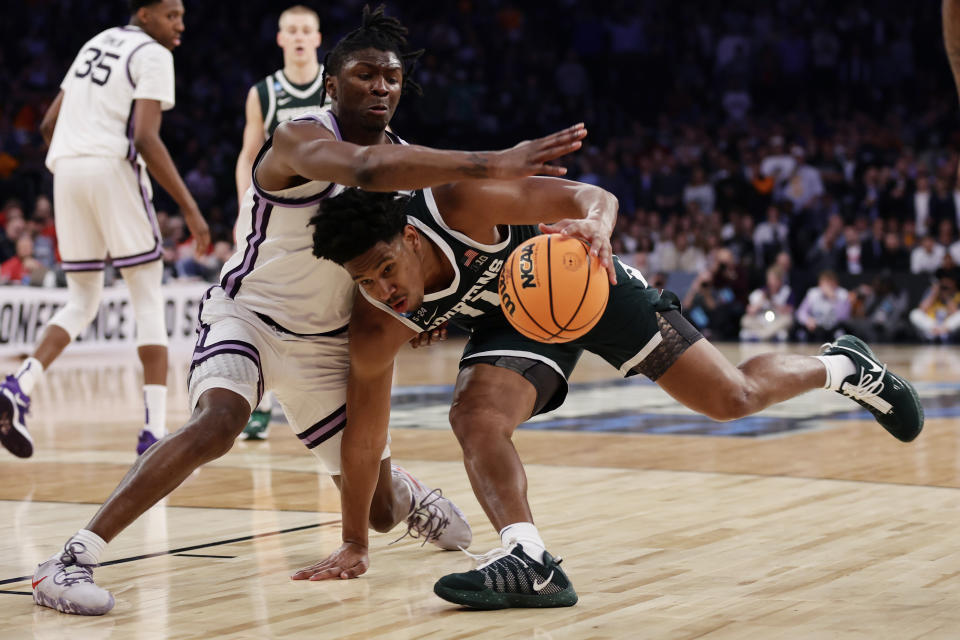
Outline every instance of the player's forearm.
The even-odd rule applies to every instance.
[[[613,232],[616,222],[619,203],[617,198],[611,193],[603,189],[589,185],[583,185],[576,190],[575,200],[579,209],[583,214],[582,218],[595,220],[609,230],[609,235]]]
[[[387,441],[392,373],[392,360],[389,368],[371,376],[357,376],[353,367],[348,381],[347,404],[347,422],[341,444],[341,490],[342,528],[343,541],[367,546],[370,509],[379,476],[380,461]]]
[[[195,200],[188,190],[176,168],[168,151],[158,135],[146,135],[135,140],[135,147],[144,160],[150,173],[178,204],[183,210],[196,210],[197,206]]]
[[[295,167],[301,175],[310,179],[331,181],[348,186],[360,187],[365,190],[382,192],[402,190],[420,189],[463,180],[495,177],[494,156],[497,152],[470,152],[433,149],[414,145],[374,145],[366,147],[356,147],[351,154],[332,165],[327,158],[313,162],[307,161],[302,167]]]
[[[960,95],[960,0],[942,0],[942,29],[945,49],[958,92]]]

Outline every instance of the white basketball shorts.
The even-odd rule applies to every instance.
[[[55,164],[54,189],[55,222],[59,249],[64,271],[89,271],[102,270],[108,254],[116,268],[129,267],[160,259],[161,255],[160,235],[155,212],[151,200],[152,193],[146,170],[135,162],[122,158],[84,156],[59,158]]]
[[[346,420],[346,392],[349,360],[347,327],[327,335],[300,336],[272,326],[264,319],[226,296],[222,288],[213,286],[200,303],[199,333],[192,360],[189,381],[191,409],[195,408],[202,393],[211,388],[228,389],[244,397],[253,410],[266,390],[272,390],[280,403],[291,427],[303,444],[320,458],[330,474],[337,475],[340,470],[340,445]],[[382,458],[390,456],[389,439]]]

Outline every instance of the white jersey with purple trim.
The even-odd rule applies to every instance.
[[[164,110],[172,108],[175,101],[174,66],[172,53],[138,27],[129,25],[107,29],[83,45],[60,86],[64,95],[46,162],[48,168],[54,173],[58,158],[89,156],[126,158],[132,161],[138,158],[132,142],[133,106],[136,99],[158,100]]]
[[[322,200],[340,193],[344,186],[320,181],[312,181],[280,191],[266,191],[256,183],[256,169],[272,142],[272,138],[265,143],[253,165],[253,179],[240,207],[237,224],[237,250],[221,270],[220,284],[227,296],[255,313],[267,323],[288,333],[308,336],[338,332],[348,324],[355,291],[354,282],[343,268],[333,262],[316,258],[312,252],[312,227],[308,224],[318,210]],[[295,120],[312,120],[332,131],[338,140],[342,139],[336,118],[330,110],[301,117]],[[388,133],[394,143],[404,143],[398,137]]]

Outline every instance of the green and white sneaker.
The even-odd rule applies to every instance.
[[[245,427],[240,436],[242,440],[266,440],[268,434],[271,416],[271,410],[262,411],[255,409],[251,414]]]
[[[915,439],[921,432],[924,422],[924,412],[917,393],[912,384],[888,370],[886,365],[879,362],[870,348],[860,339],[851,335],[842,335],[835,342],[824,344],[821,348],[821,355],[846,355],[856,364],[857,372],[844,379],[838,392],[852,399],[868,410],[885,429],[900,441],[909,442]]]
[[[539,608],[572,606],[578,601],[578,597],[565,573],[559,567],[561,558],[554,559],[549,553],[544,552],[544,563],[540,564],[526,554],[519,543],[514,543],[478,556],[465,552],[477,561],[476,569],[463,573],[450,574],[438,580],[434,587],[435,594],[447,601],[468,607],[487,610],[510,608]]]

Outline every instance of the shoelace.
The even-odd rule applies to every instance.
[[[867,399],[875,397],[884,390],[883,378],[886,372],[887,367],[885,363],[877,378],[875,380],[872,375],[863,370],[860,379],[856,385],[851,387],[850,384],[844,388],[843,393],[848,396],[855,399]]]
[[[76,556],[85,552],[86,548],[83,543],[75,541],[71,541],[64,547],[64,551],[58,560],[65,566],[54,575],[54,583],[67,587],[82,583],[93,583],[92,570],[96,565],[87,565],[79,563]]]
[[[429,541],[437,540],[451,522],[436,503],[442,499],[442,491],[438,488],[432,490],[422,498],[419,504],[407,518],[407,531],[389,544],[393,544],[408,536],[415,539],[423,538],[421,547]]]
[[[516,556],[512,556],[511,552],[513,548],[517,543],[513,538],[500,547],[496,548],[482,554],[474,554],[461,547],[461,551],[468,556],[474,561],[476,570],[479,570],[507,556],[511,556],[522,564],[525,568],[529,566],[523,559]]]
[[[12,391],[15,399],[20,408],[23,415],[29,414],[30,400],[21,390],[17,378],[11,375],[7,375],[5,381],[5,386]]]

